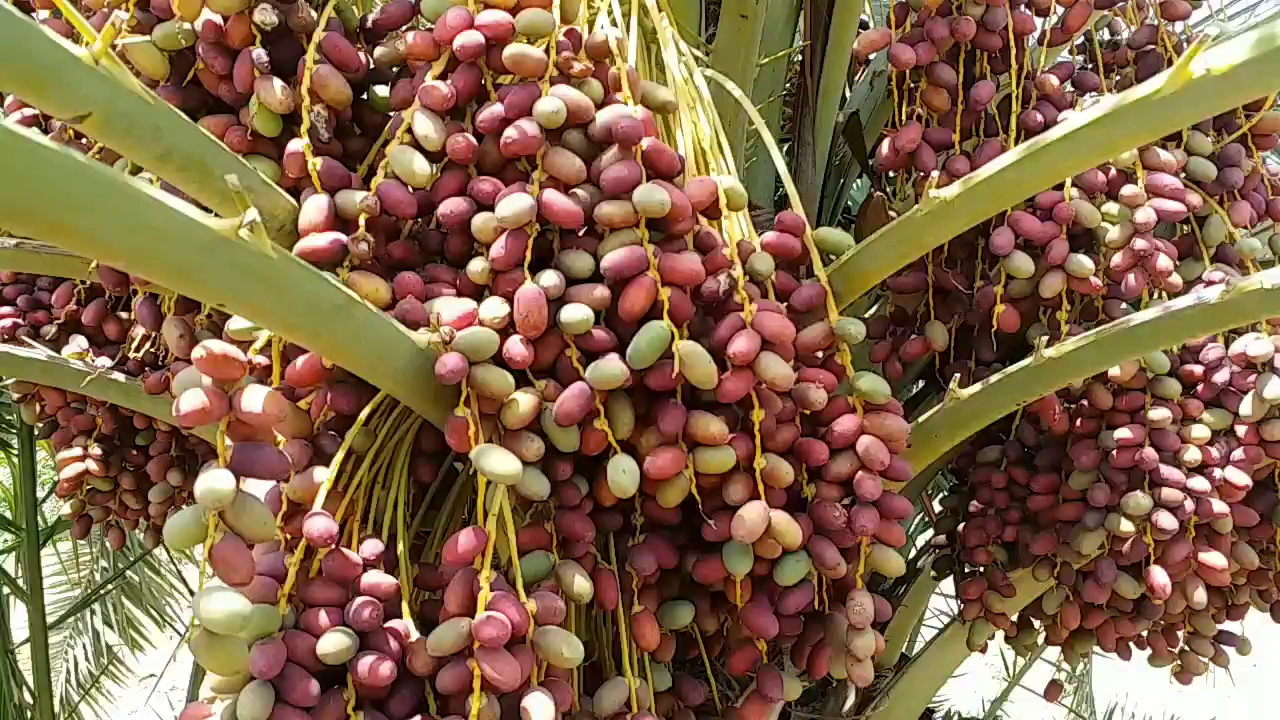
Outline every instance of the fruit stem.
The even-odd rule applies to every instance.
[[[788,199],[789,208],[802,218],[807,217],[801,195],[787,168],[785,157],[775,139],[769,135],[767,125],[745,93],[728,78],[711,69],[703,69],[703,74],[720,84],[732,98],[736,100],[755,128],[773,163],[778,171]],[[806,220],[804,233],[801,238],[808,252],[816,279],[826,289],[825,306],[828,321],[834,326],[841,307],[835,301],[836,290],[821,262],[821,258],[814,241],[810,224]],[[836,340],[837,353],[849,379],[853,377],[852,355],[846,343]]]
[[[1179,344],[1186,340],[1210,335],[1270,317],[1276,302],[1280,302],[1280,268],[1274,268],[1237,281],[1207,287],[1058,343],[970,387],[956,391],[912,424],[912,445],[902,457],[913,467],[926,468],[937,458],[1003,416],[1043,396],[1104,371],[1117,363]]]
[[[431,503],[442,484],[445,476],[452,467],[456,453],[451,451],[444,459],[434,480],[428,488],[425,496],[419,505],[412,522],[409,526],[407,538],[411,540],[418,533],[422,526]]]
[[[502,505],[506,498],[506,485],[495,485],[493,506],[489,511],[485,521],[485,528],[487,539],[485,550],[482,556],[476,559],[480,563],[478,580],[480,588],[476,606],[476,617],[485,611],[491,592],[492,561],[497,537],[497,521]],[[469,720],[477,720],[482,698],[482,677],[479,665],[472,660],[473,682]],[[472,647],[479,647],[479,642],[475,641]]]
[[[699,654],[702,658],[710,687],[714,703],[718,712],[723,712],[723,705],[717,687],[710,663],[710,659],[701,635],[701,631],[696,622],[690,625],[689,630],[693,635],[699,650]]]
[[[753,104],[760,107],[770,133],[776,136],[781,131],[783,110],[786,101],[784,97],[790,58],[797,53],[796,40],[799,19],[803,3],[799,0],[772,0],[768,7],[770,18],[763,29],[759,59],[751,92]],[[776,190],[777,172],[770,163],[754,162],[744,167],[744,182],[749,196],[759,199],[764,205],[771,205]],[[852,22],[856,30],[857,17]]]
[[[865,720],[916,720],[948,680],[971,653],[967,645],[968,625],[957,615],[893,677],[887,687],[878,696],[876,708],[865,716]],[[1023,568],[1009,573],[1008,578],[1015,588],[1013,597],[1001,600],[999,609],[989,608],[994,612],[1002,612],[1012,615],[1033,602],[1057,582],[1053,577],[1040,582],[1033,577],[1031,568]]]
[[[638,712],[638,699],[636,691],[637,682],[632,673],[629,655],[628,619],[620,596],[616,609],[620,650],[623,674],[628,684],[630,704],[633,713]],[[610,533],[608,538],[610,562],[609,570],[614,573],[615,577],[620,579],[617,562],[615,537],[614,533]]]
[[[235,175],[261,213],[270,239],[286,248],[296,242],[297,203],[283,190],[201,128],[135,80],[132,88],[112,74],[82,60],[76,45],[42,29],[8,2],[0,10],[0,86],[52,116],[68,121],[80,133],[93,137],[226,218],[241,214],[225,177]],[[103,58],[107,64],[123,65],[112,55]],[[42,72],[30,72],[31,67],[40,67]]]
[[[815,195],[807,205],[812,214],[817,212],[817,198],[822,188],[826,169],[830,167],[829,161],[834,138],[836,124],[848,79],[854,44],[859,28],[859,19],[863,12],[864,0],[835,0],[830,15],[816,98],[813,161],[812,167],[816,169],[818,177],[815,186]],[[768,132],[768,125],[761,120],[756,129],[763,135]]]
[[[93,274],[90,260],[41,243],[19,238],[0,238],[0,264],[7,270],[84,281],[90,280]]]
[[[214,218],[164,192],[12,125],[0,126],[0,153],[25,169],[22,174],[9,174],[0,185],[0,213],[10,230],[45,241],[163,285],[209,305],[220,306],[272,329],[278,335],[310,350],[393,395],[439,427],[445,424],[456,390],[438,384],[434,374],[434,353],[418,347],[411,333],[391,317],[368,304],[334,278],[288,253],[264,254],[254,245],[224,234],[229,221]],[[0,39],[8,24],[0,21]],[[6,49],[0,46],[0,68]]]
[[[312,503],[312,509],[319,509],[323,507],[326,498],[333,486],[344,458],[355,436],[368,419],[370,415],[382,402],[386,396],[385,391],[380,393],[366,405],[344,437],[343,441],[329,466],[329,472]],[[306,548],[306,542],[299,543],[289,561],[285,582],[281,586],[278,608],[281,615],[285,614],[288,608],[289,597],[296,580]]]
[[[878,670],[895,666],[900,658],[909,638],[913,635],[928,607],[929,601],[939,584],[927,564],[922,564],[917,575],[908,589],[900,605],[896,608],[893,617],[884,631],[885,650],[875,661],[875,665]]]
[[[299,93],[301,104],[299,134],[302,140],[302,145],[307,171],[316,191],[323,192],[310,139],[311,114],[312,102],[311,91],[312,75],[316,66],[316,58],[320,40],[325,32],[325,28],[334,10],[336,0],[328,0],[320,15],[304,56],[305,60]]]
[[[409,558],[409,547],[411,543],[411,535],[407,532],[406,519],[411,495],[409,487],[409,470],[414,438],[422,422],[422,418],[415,418],[400,451],[398,467],[396,474],[401,478],[399,499],[400,511],[396,516],[397,551],[401,589],[401,612],[409,626],[410,639],[418,638],[419,632],[413,619],[413,608],[411,603],[414,569]]]
[[[1275,31],[1280,24],[1280,15],[1206,49],[1192,62],[1190,78],[1176,86],[1166,86],[1171,70],[1101,102],[1071,119],[1013,148],[973,173],[933,192],[934,202],[919,205],[859,244],[827,268],[838,308],[844,309],[895,272],[940,245],[1036,192],[1133,148],[1198,122],[1208,114],[1243,105],[1274,90],[1274,65],[1280,61],[1280,36]]]
[[[0,376],[26,380],[39,384],[85,395],[115,405],[126,408],[177,427],[178,423],[171,413],[171,398],[167,395],[148,395],[138,381],[116,371],[94,368],[75,360],[64,358],[35,344],[29,347],[8,344],[0,345]],[[214,442],[216,425],[207,426],[183,431],[210,442]]]
[[[464,490],[472,486],[465,471],[454,483],[449,493],[442,504],[440,512],[436,519],[437,531],[433,532],[420,560],[427,562],[437,562],[444,542],[460,525],[464,517],[462,512],[465,499]],[[438,531],[443,528],[444,532]]]

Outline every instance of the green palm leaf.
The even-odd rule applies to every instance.
[[[57,541],[46,554],[52,556],[52,562],[46,561],[46,600],[52,618],[61,619],[68,610],[79,609],[66,622],[51,629],[50,650],[52,671],[60,717],[109,717],[113,690],[134,680],[133,658],[160,645],[156,641],[181,630],[187,589],[161,554],[147,550],[133,537],[121,552],[111,552],[104,542]]]
[[[132,538],[122,551],[113,553],[97,535],[79,543],[64,536],[52,542],[43,555],[46,612],[50,620],[50,668],[59,719],[111,717],[117,689],[138,679],[133,659],[157,647],[172,632],[182,633],[188,589],[164,554],[143,548],[140,542]],[[29,673],[29,648],[21,639],[20,661]]]
[[[17,414],[10,395],[6,392],[0,394],[0,452],[7,457],[13,457],[16,450],[16,432]]]
[[[113,717],[119,688],[139,680],[135,660],[183,629],[190,586],[181,574],[190,562],[144,548],[134,534],[120,552],[111,552],[98,532],[87,541],[74,541],[67,535],[71,524],[58,516],[58,502],[51,499],[55,466],[46,446],[37,456],[37,491],[44,583],[44,607],[48,624],[50,677],[58,719]],[[0,647],[15,649],[0,657],[0,706],[13,709],[19,719],[31,717],[33,668],[22,589],[14,575],[17,570],[13,553],[19,546],[24,530],[15,493],[17,415],[7,394],[0,394],[0,485],[0,584],[10,598],[0,605]]]

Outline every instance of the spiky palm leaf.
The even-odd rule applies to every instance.
[[[41,533],[46,542],[41,558],[45,591],[43,602],[49,627],[51,682],[59,718],[112,717],[118,688],[137,680],[134,658],[155,648],[160,641],[183,628],[190,590],[180,576],[181,568],[161,553],[148,550],[134,537],[120,552],[111,552],[98,532],[87,541],[72,541],[49,493],[54,483],[53,462],[46,452],[40,452],[38,469]],[[9,451],[15,447],[15,414],[0,410],[0,452],[7,462],[0,462],[0,581],[6,590],[4,607],[0,609],[0,643],[18,651],[5,653],[0,673],[0,703],[26,718],[29,714],[32,647],[27,634],[25,600],[14,577],[18,573],[12,552],[23,529],[15,492],[16,462]]]
[[[159,646],[159,641],[173,632],[182,633],[188,591],[162,553],[147,550],[133,538],[121,552],[112,552],[98,537],[83,543],[64,538],[54,541],[44,554],[45,601],[50,623],[50,661],[56,704],[61,718],[110,717],[113,693],[136,678],[134,658]]]
[[[17,415],[14,411],[13,403],[8,393],[0,393],[0,453],[12,458],[16,450],[15,442]]]
[[[1158,716],[1130,706],[1128,700],[1123,701],[1114,701],[1108,706],[1100,717],[1100,720],[1180,720],[1180,716],[1173,714],[1165,714]]]
[[[1070,701],[1067,706],[1074,717],[1092,720],[1097,717],[1093,684],[1093,655],[1088,653],[1074,669],[1064,664],[1060,667],[1064,671],[1059,674],[1064,681]]]
[[[22,530],[22,523],[15,492],[15,480],[17,476],[16,435],[17,415],[6,394],[0,393],[0,557],[5,557],[15,549]],[[39,511],[42,527],[48,539],[52,530],[64,532],[67,528],[65,523],[59,523],[57,502],[51,502],[55,479],[53,458],[46,452],[37,452],[37,474],[40,497]]]
[[[960,711],[954,708],[941,708],[936,710],[931,711],[929,715],[929,720],[979,720],[978,718],[966,715]],[[925,718],[922,715],[922,720]]]
[[[4,652],[0,657],[0,707],[10,708],[15,720],[27,720],[30,716],[28,709],[31,705],[32,699],[29,683],[23,669],[18,662],[16,654],[11,652]],[[0,605],[0,646],[7,648],[13,646],[13,635],[10,620],[9,603],[3,601]]]

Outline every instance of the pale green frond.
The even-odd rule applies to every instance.
[[[171,287],[182,287],[185,295],[233,311],[271,328],[278,335],[307,348],[396,396],[432,422],[442,425],[452,408],[457,391],[439,384],[433,372],[436,353],[419,345],[427,342],[359,297],[334,276],[325,274],[290,253],[268,251],[229,232],[226,222],[164,192],[62,148],[35,134],[0,125],[0,141],[12,162],[45,169],[42,180],[35,175],[0,186],[0,211],[9,230],[32,236]],[[156,241],[166,237],[184,237],[181,245]],[[114,210],[100,213],[85,203],[99,203]],[[222,280],[228,277],[240,278],[234,289]],[[55,216],[71,222],[48,224]],[[297,307],[311,307],[315,312],[299,313]],[[18,147],[34,155],[16,154]]]
[[[0,653],[0,707],[11,708],[16,720],[25,720],[30,717],[31,698],[30,683],[24,669],[19,663],[17,654],[12,652]],[[10,603],[0,601],[0,647],[12,647],[14,638],[11,620]]]
[[[0,393],[0,452],[6,457],[12,457],[16,452],[16,414],[10,395],[6,393]]]
[[[1158,716],[1138,708],[1140,702],[1130,705],[1130,697],[1123,700],[1114,701],[1106,707],[1101,716],[1101,720],[1182,720],[1180,715],[1165,713]]]
[[[64,537],[51,544],[45,551],[46,605],[50,629],[51,674],[60,718],[110,717],[116,689],[137,679],[133,658],[156,647],[157,642],[182,626],[189,593],[165,555],[146,549],[133,537],[120,552],[112,552],[97,534],[87,541],[76,542]]]

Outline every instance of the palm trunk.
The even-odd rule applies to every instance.
[[[45,614],[43,571],[41,563],[37,477],[37,463],[33,428],[24,422],[18,422],[18,463],[17,504],[21,509],[25,531],[22,538],[22,566],[27,595],[30,600],[26,605],[28,630],[31,644],[31,661],[35,708],[35,719],[40,720],[55,720],[47,618]]]

